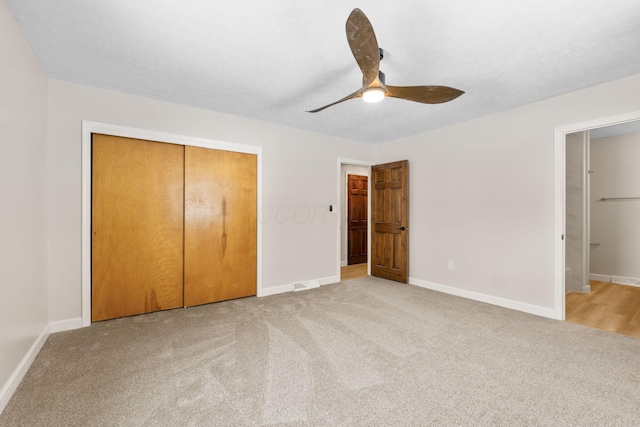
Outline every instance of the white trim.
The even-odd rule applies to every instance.
[[[592,273],[589,275],[589,279],[592,280],[604,282],[608,282],[607,283],[611,282],[612,278],[612,276],[610,275],[604,275]]]
[[[612,276],[611,278],[611,282],[615,284],[627,285],[628,286],[640,287],[640,279],[636,278],[625,277],[619,276]]]
[[[341,262],[340,266],[343,267],[344,267],[348,265],[348,262],[346,261],[341,261]]]
[[[554,262],[554,318],[558,320],[565,320],[565,242],[564,238],[565,228],[566,175],[566,134],[555,128],[554,135],[554,159],[555,163],[554,172]]]
[[[259,214],[262,203],[262,147],[214,140],[134,128],[88,121],[82,121],[82,283],[81,287],[82,297],[82,326],[89,326],[91,322],[91,156],[91,134],[98,133],[123,137],[134,138],[183,145],[253,154],[257,155],[257,208]],[[263,296],[262,283],[262,223],[258,216],[257,221],[257,296]]]
[[[583,131],[640,120],[640,111],[588,121],[566,126],[556,127],[554,131],[554,238],[554,319],[565,320],[565,285],[564,281],[565,267],[565,244],[561,237],[565,232],[565,201],[566,185],[565,181],[566,157],[566,134]]]
[[[9,401],[22,380],[44,344],[49,336],[50,332],[50,326],[47,325],[31,346],[14,371],[0,391],[0,414],[4,410]]]
[[[51,334],[61,332],[78,329],[84,327],[82,316],[77,318],[69,319],[59,321],[51,322],[49,331]]]
[[[289,284],[281,285],[278,286],[265,288],[262,291],[262,295],[259,295],[262,297],[285,293],[293,292],[293,283]],[[317,281],[321,287],[323,286],[340,282],[340,275],[336,276],[332,276],[323,278],[307,280],[296,281],[295,283],[302,282],[304,283]]]
[[[290,292],[292,292],[292,284],[285,284],[287,285],[282,285],[273,287],[263,288],[260,297],[265,297],[273,295],[285,293]]]
[[[338,283],[340,282],[340,275],[336,275],[338,276],[332,276],[324,278],[318,279],[321,287],[322,286]]]
[[[306,290],[319,288],[320,284],[318,280],[309,280],[311,281],[299,282],[293,283],[292,288],[293,291],[296,292]]]
[[[365,166],[370,168],[368,177],[370,177],[371,173],[371,167],[375,165],[375,162],[366,161],[343,158],[337,158],[337,193],[338,207],[337,211],[342,215],[341,198],[342,200],[342,172],[341,174],[342,165]],[[342,265],[341,258],[341,228],[342,218],[339,218],[337,230],[337,252],[336,256],[337,260],[336,265],[337,266],[336,271],[339,282],[340,276],[340,269]],[[371,275],[371,265],[370,261],[371,251],[371,221],[368,222],[368,258],[367,262],[368,266],[368,274]],[[371,218],[371,197],[368,197],[368,206],[369,218]],[[371,194],[371,178],[368,181],[368,194]]]
[[[410,277],[408,283],[415,286],[469,299],[503,307],[548,318],[554,318],[555,314],[553,309],[498,297],[452,287],[425,281]]]

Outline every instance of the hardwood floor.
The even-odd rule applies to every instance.
[[[629,286],[597,281],[590,281],[592,291],[587,294],[572,292],[566,294],[566,320],[570,322],[640,338],[640,287]]]
[[[360,264],[355,264],[343,267],[341,267],[341,281],[349,280],[368,276],[368,263],[362,263]]]

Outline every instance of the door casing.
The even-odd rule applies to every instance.
[[[371,167],[375,165],[375,162],[344,158],[337,158],[337,176],[336,200],[340,201],[342,197],[342,193],[347,189],[342,184],[343,175],[342,166],[350,166],[348,165]],[[336,229],[336,277],[339,278],[341,269],[341,246],[342,242],[341,231],[341,224]],[[371,246],[371,225],[369,220],[367,234],[368,247],[367,252],[368,274],[370,274]],[[346,217],[346,202],[344,207],[339,205],[339,212]],[[371,197],[368,197],[368,213],[369,219],[371,212]],[[371,183],[370,174],[369,172],[368,191],[369,195],[371,191]],[[346,175],[344,177],[346,180]]]

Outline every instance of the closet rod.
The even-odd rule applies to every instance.
[[[640,197],[618,197],[606,198],[602,197],[604,198],[599,199],[599,201],[618,200],[640,200]]]

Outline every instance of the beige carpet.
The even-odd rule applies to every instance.
[[[559,322],[370,277],[315,289],[263,298],[250,298],[186,309],[181,309],[99,323],[84,329],[54,334],[48,340],[0,418],[1,426],[161,426],[316,425],[553,426],[636,426],[640,424],[640,340],[564,322]]]

